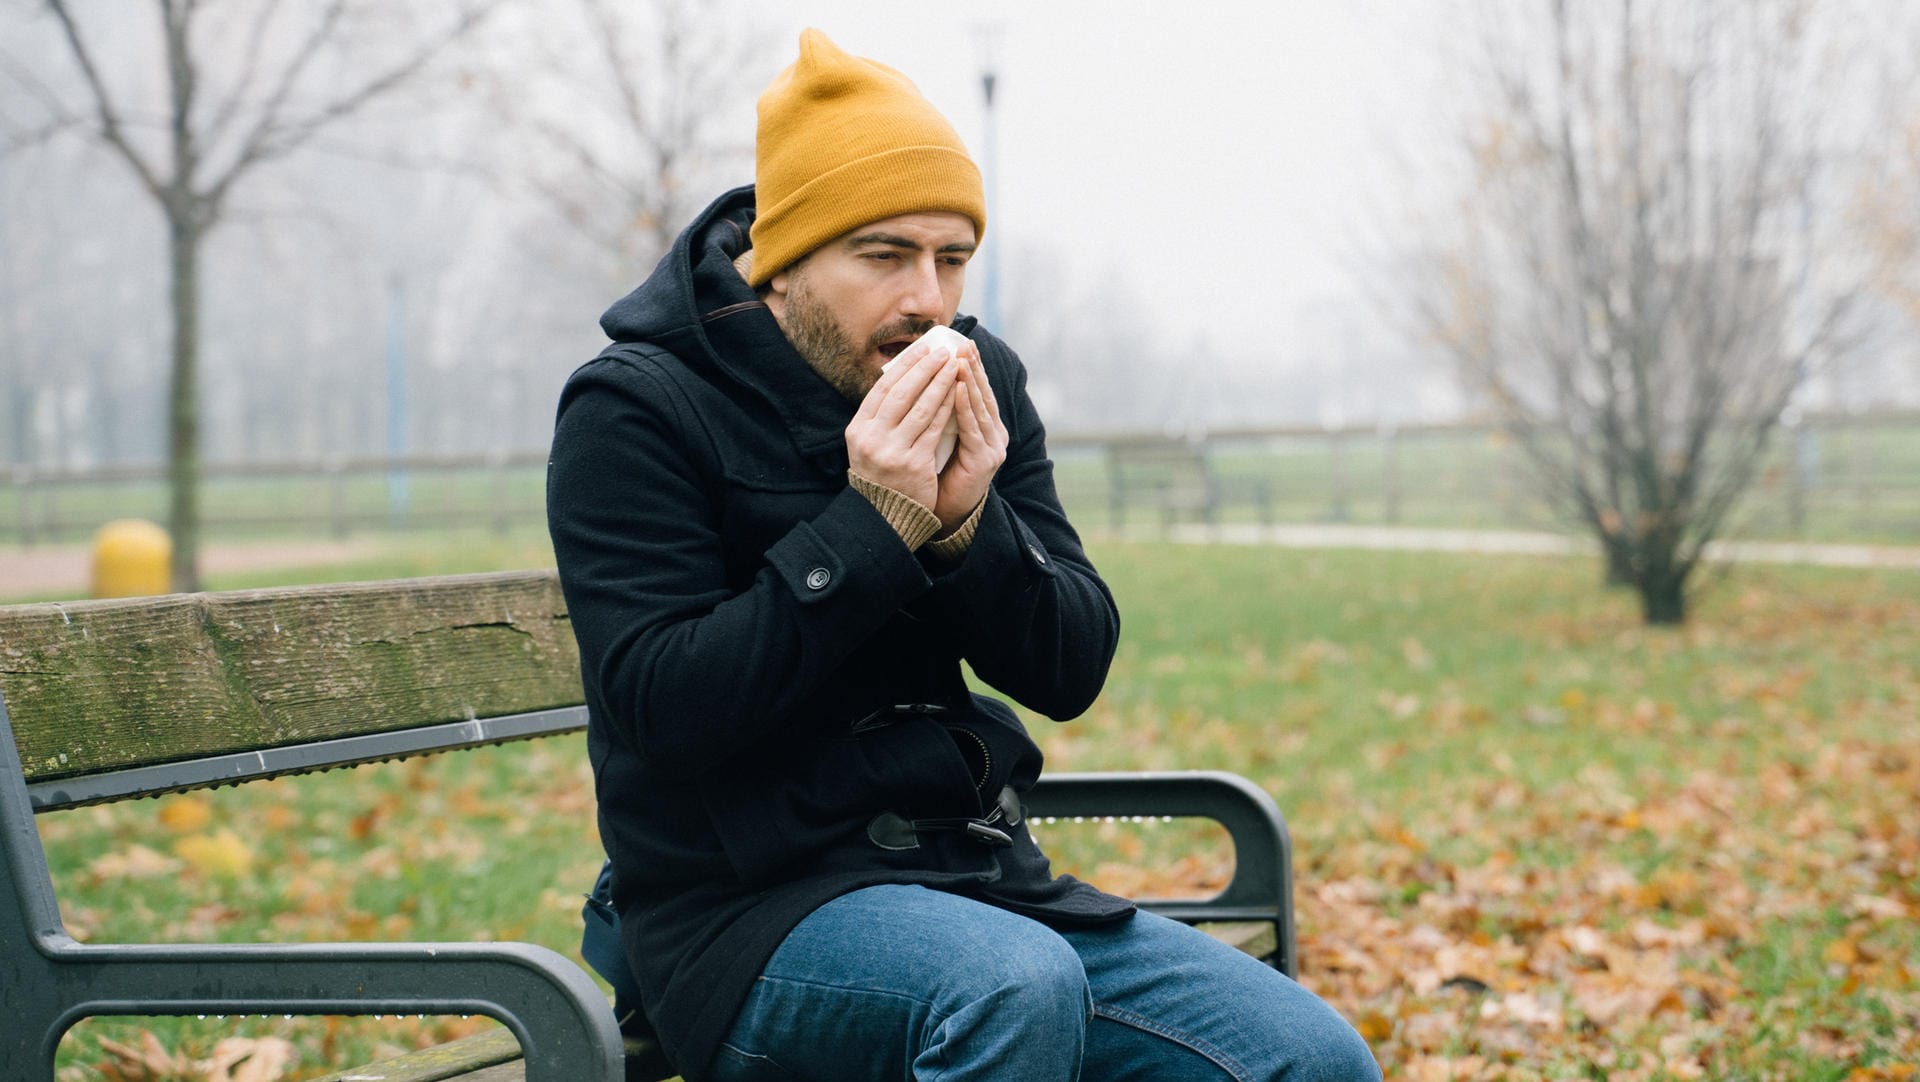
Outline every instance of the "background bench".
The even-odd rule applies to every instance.
[[[1222,497],[1209,463],[1206,444],[1179,438],[1142,435],[1110,441],[1106,449],[1110,526],[1117,532],[1126,529],[1128,508],[1143,505],[1158,510],[1161,528],[1166,529],[1185,516],[1210,524],[1214,522]]]
[[[34,817],[39,812],[570,732],[584,727],[577,656],[556,576],[543,571],[112,601],[0,607],[0,841],[7,879],[0,898],[0,1060],[26,1076],[50,1079],[59,1038],[78,1020],[93,1015],[294,1014],[316,1015],[481,1014],[500,1020],[507,1028],[339,1076],[421,1082],[458,1077],[484,1082],[523,1077],[539,1082],[661,1078],[670,1072],[651,1043],[620,1037],[603,991],[577,964],[544,947],[513,943],[80,944],[64,931]],[[1029,797],[1029,814],[1044,818],[1204,817],[1224,824],[1235,846],[1235,875],[1221,895],[1203,902],[1146,902],[1152,909],[1209,929],[1291,974],[1295,969],[1289,846],[1284,823],[1267,794],[1232,774],[1194,773],[1048,775]]]

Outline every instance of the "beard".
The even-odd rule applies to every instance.
[[[883,342],[903,336],[918,336],[933,326],[935,322],[904,320],[884,326],[863,342],[840,325],[829,306],[812,292],[803,271],[797,267],[791,274],[782,328],[791,344],[813,371],[845,398],[856,403],[862,401],[879,377],[879,372],[865,363]]]

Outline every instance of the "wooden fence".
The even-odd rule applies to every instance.
[[[1360,428],[1271,427],[1218,430],[1200,435],[1131,432],[1054,434],[1049,440],[1063,500],[1082,529],[1152,535],[1180,523],[1351,524],[1486,529],[1564,530],[1528,488],[1519,452],[1492,426],[1461,424]],[[209,465],[203,485],[204,529],[208,538],[332,537],[406,529],[538,530],[543,522],[544,450],[500,454]],[[1734,527],[1739,536],[1920,543],[1920,412],[1822,417],[1780,432]],[[41,471],[0,467],[0,539],[27,545],[82,541],[107,520],[126,517],[165,519],[165,476],[159,467],[80,471]]]

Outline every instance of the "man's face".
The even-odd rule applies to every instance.
[[[953,212],[916,212],[875,221],[830,241],[770,279],[767,303],[788,338],[817,374],[850,400],[860,401],[879,377],[880,367],[933,325],[952,323],[963,290],[965,267],[977,244],[972,220]]]

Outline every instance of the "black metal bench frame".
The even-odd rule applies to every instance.
[[[0,895],[0,1057],[20,1078],[52,1080],[55,1050],[68,1028],[88,1016],[296,1014],[308,1015],[479,1014],[501,1021],[520,1044],[528,1082],[574,1082],[661,1077],[651,1050],[625,1047],[603,991],[576,963],[546,948],[519,943],[81,944],[64,930],[34,815],[39,812],[571,732],[585,726],[584,706],[541,711],[254,750],[28,784],[4,700],[0,696],[0,849],[9,882]],[[1234,845],[1236,871],[1222,894],[1204,901],[1142,901],[1151,910],[1187,922],[1261,921],[1274,925],[1276,948],[1269,963],[1292,976],[1297,965],[1291,893],[1291,847],[1285,821],[1269,795],[1237,774],[1198,772],[1050,774],[1028,795],[1028,814],[1043,820],[1198,816],[1224,825]]]

